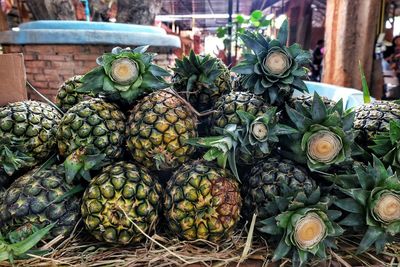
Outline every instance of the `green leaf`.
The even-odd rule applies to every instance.
[[[364,236],[359,245],[357,252],[357,254],[360,254],[366,251],[380,236],[384,234],[384,232],[379,228],[370,226]]]
[[[262,44],[258,42],[253,33],[246,31],[245,33],[240,35],[240,37],[247,47],[249,47],[256,55],[264,51],[265,49],[265,48]]]
[[[319,123],[323,121],[326,117],[327,116],[327,112],[326,107],[320,96],[319,96],[317,92],[314,92],[313,100],[311,110],[312,119],[317,123]]]
[[[260,222],[263,226],[257,229],[261,232],[264,233],[271,235],[281,235],[283,232],[282,228],[279,228],[276,223],[276,221],[274,217],[273,217],[263,220]]]
[[[75,90],[78,92],[91,92],[96,90],[97,89],[102,89],[103,87],[103,83],[105,74],[103,66],[99,66],[91,70],[91,71],[84,75],[84,76],[81,80],[82,84],[80,87]]]
[[[349,226],[361,226],[365,225],[365,217],[364,217],[358,213],[350,213],[343,219],[339,222],[340,225]]]
[[[148,71],[150,71],[153,75],[157,77],[158,76],[166,77],[171,75],[168,71],[156,65],[152,64],[148,69]]]
[[[141,86],[141,88],[148,88],[153,90],[163,89],[169,86],[169,85],[167,82],[160,78],[155,77],[154,75],[149,72],[148,72],[143,75],[143,80]]]
[[[306,262],[307,264],[308,258],[308,254],[310,254],[306,251],[304,251],[300,249],[297,250],[297,251],[299,255],[300,262],[300,266],[303,266]]]
[[[290,108],[286,103],[286,111],[289,117],[294,124],[295,124],[296,128],[300,130],[301,132],[305,132],[307,128],[311,125],[312,125],[312,121],[308,118],[294,109]]]
[[[227,31],[227,30],[226,28],[218,27],[217,32],[217,37],[219,38],[223,38],[225,35]]]
[[[364,211],[363,207],[353,199],[349,198],[345,198],[347,199],[339,199],[334,202],[336,206],[337,206],[342,209],[349,212],[354,213],[362,214]]]
[[[285,238],[282,238],[279,243],[275,250],[274,255],[272,259],[272,261],[277,261],[281,259],[287,255],[290,251],[291,250],[291,246],[287,245],[285,241]]]
[[[245,22],[245,20],[243,16],[241,15],[237,15],[235,19],[237,21],[235,22],[241,24]]]
[[[219,157],[220,156],[224,154],[222,151],[217,148],[213,147],[214,148],[210,148],[203,156],[203,158],[207,161],[212,161]]]
[[[116,91],[115,87],[114,89],[114,84],[112,80],[107,76],[104,76],[103,85],[102,90],[106,92],[112,93]]]
[[[288,27],[289,29],[288,21],[289,20],[285,19],[281,26],[279,31],[278,34],[278,39],[282,46],[286,46],[288,37],[288,31],[289,33]]]
[[[28,251],[38,243],[41,239],[47,235],[54,226],[55,224],[53,223],[39,230],[31,235],[27,238],[17,243],[9,245],[11,249],[11,253],[12,253],[16,256],[22,255]]]
[[[263,16],[263,14],[261,10],[254,10],[250,15],[250,19],[254,21],[260,20]]]
[[[392,144],[396,144],[400,139],[400,121],[391,120],[390,123],[390,129],[389,133],[390,139],[392,143]]]
[[[242,74],[248,75],[253,73],[254,66],[250,64],[248,64],[244,62],[238,64],[231,69],[232,71],[237,73]]]
[[[361,64],[361,61],[359,61],[359,70],[361,77],[362,86],[363,92],[363,99],[365,104],[367,103],[371,103],[371,99],[370,95],[367,81]]]
[[[131,51],[134,53],[138,53],[142,54],[146,52],[149,47],[149,45],[144,45],[146,46],[141,46],[137,47]]]
[[[308,90],[307,86],[301,78],[297,77],[296,77],[293,82],[292,86],[301,92],[308,92]]]
[[[399,221],[391,223],[387,226],[386,230],[390,235],[394,236],[400,233],[400,221]]]

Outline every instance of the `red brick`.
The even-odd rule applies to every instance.
[[[46,62],[44,61],[28,61],[24,63],[27,68],[42,68],[46,67]]]
[[[57,93],[57,89],[40,89],[39,92],[43,94],[47,97],[48,96],[55,96]]]
[[[41,55],[39,55],[38,58],[40,60],[59,61],[68,61],[72,59],[72,56],[61,55],[57,55],[43,54]]]
[[[74,55],[74,60],[90,61],[95,62],[98,57],[98,55],[92,54],[76,54],[78,55]]]
[[[50,75],[39,74],[35,74],[34,76],[34,80],[37,81],[52,81],[50,80],[54,79],[54,77]]]
[[[31,61],[38,60],[38,56],[37,53],[33,53],[29,54],[25,53],[24,56],[24,60],[27,61]]]
[[[5,52],[8,53],[17,53],[22,52],[22,46],[14,45],[7,45],[3,46]]]
[[[53,81],[49,82],[49,88],[54,88],[58,89],[58,87],[64,82],[60,79],[59,81]]]
[[[55,54],[62,54],[71,53],[73,54],[80,50],[80,46],[66,45],[58,45],[54,47],[54,50]]]
[[[23,51],[25,52],[23,53],[30,52],[37,52],[41,54],[53,54],[54,52],[54,46],[52,45],[25,45]]]
[[[38,74],[43,73],[43,68],[29,67],[27,65],[26,69],[26,73],[29,74]],[[27,63],[26,61],[25,64]]]
[[[44,74],[51,76],[58,77],[60,75],[69,75],[73,74],[73,70],[71,69],[58,69],[48,68],[43,70]]]
[[[52,62],[51,63],[52,67],[54,67],[58,69],[73,69],[77,66],[79,66],[79,61],[78,64],[75,62],[64,62],[54,61]]]
[[[48,84],[50,83],[46,82],[42,82],[34,81],[30,81],[34,87],[41,88],[48,88]]]

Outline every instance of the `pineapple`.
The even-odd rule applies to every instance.
[[[357,175],[355,179],[350,183],[338,189],[347,196],[334,201],[334,204],[346,212],[346,216],[338,223],[342,225],[362,232],[363,237],[358,248],[357,253],[362,253],[368,250],[370,246],[374,245],[377,253],[384,252],[385,245],[395,240],[395,236],[400,234],[400,180],[397,174],[393,172],[391,168],[386,168],[383,164],[377,157],[373,156],[372,163],[365,166],[359,164],[355,164],[354,169]]]
[[[113,48],[111,53],[105,53],[96,60],[99,66],[93,69],[82,77],[82,86],[76,90],[82,93],[91,93],[96,95],[103,94],[109,101],[114,101],[123,106],[129,106],[137,100],[141,96],[159,89],[167,88],[169,85],[163,78],[171,74],[153,63],[154,53],[146,53],[149,46],[142,46],[134,49],[127,48],[123,49],[119,47]]]
[[[85,172],[99,164],[97,160],[101,160],[105,163],[120,158],[123,153],[123,146],[125,139],[125,124],[126,118],[124,114],[118,109],[116,105],[108,103],[101,99],[97,98],[82,101],[70,109],[63,117],[57,132],[57,140],[59,153],[62,157],[67,158],[65,165],[67,169],[67,180],[69,181],[79,173],[83,178],[90,179]]]
[[[290,255],[292,256],[292,266],[305,266],[312,257],[316,257],[323,259],[327,259],[327,249],[331,249],[336,248],[336,238],[342,235],[344,231],[335,221],[341,216],[341,211],[330,209],[332,204],[332,198],[328,196],[322,196],[318,187],[307,197],[303,192],[299,192],[291,197],[287,198],[276,198],[276,205],[279,209],[278,215],[274,215],[260,222],[263,226],[259,228],[261,232],[269,235],[276,240],[280,240],[276,247],[272,261],[277,261]],[[270,209],[267,205],[266,209]]]
[[[305,108],[311,108],[313,101],[313,95],[309,94],[301,94],[303,95],[295,96],[291,97],[288,102],[287,104],[292,108],[296,108],[296,105],[300,104],[301,105]],[[327,98],[328,97],[321,96],[321,100],[322,100],[326,107],[332,107],[336,105],[336,102]]]
[[[390,120],[400,120],[400,104],[395,102],[389,101],[376,101],[371,103],[365,104],[357,108],[355,111],[354,129],[360,132],[357,138],[357,142],[364,146],[373,144],[373,140],[376,134],[385,132],[389,131],[389,126]]]
[[[286,47],[288,31],[288,24],[287,21],[281,26],[277,39],[272,39],[256,32],[246,31],[239,36],[243,41],[245,45],[251,49],[253,53],[246,53],[243,58],[246,58],[231,69],[239,75],[239,86],[255,94],[264,98],[267,103],[278,106],[282,106],[292,95],[295,89],[307,92],[307,88],[302,79],[307,73],[306,67],[310,62],[311,56],[309,52],[301,49],[298,44],[294,44],[289,47]]]
[[[297,192],[303,192],[307,195],[310,195],[317,187],[315,181],[308,175],[306,170],[298,166],[292,161],[274,156],[276,157],[270,157],[262,161],[253,167],[246,176],[244,180],[244,186],[242,191],[244,200],[244,206],[243,210],[244,218],[251,220],[253,213],[257,213],[257,222],[272,216],[279,214],[279,210],[275,203],[276,197],[283,197],[286,195],[293,195]]]
[[[210,163],[195,161],[185,165],[177,170],[167,184],[164,205],[164,212],[171,232],[181,238],[187,240],[205,239],[214,242],[221,241],[230,237],[239,219],[239,215],[241,206],[241,199],[239,189],[239,185],[231,174],[227,171],[217,167]]]
[[[56,97],[56,104],[63,112],[67,112],[70,108],[80,102],[89,98],[93,97],[95,95],[90,95],[82,93],[77,92],[77,88],[78,88],[82,85],[81,80],[83,76],[81,75],[76,75],[66,80],[59,88]]]
[[[110,165],[104,168],[99,175],[94,178],[84,193],[82,207],[81,206],[83,220],[88,231],[98,240],[112,243],[127,244],[141,241],[144,237],[137,227],[148,234],[154,229],[158,220],[161,203],[162,188],[155,178],[150,176],[147,170],[130,163],[121,161]]]
[[[65,169],[61,166],[53,166],[47,169],[36,169],[16,179],[4,193],[0,201],[0,222],[1,232],[4,234],[14,230],[26,227],[35,226],[42,227],[50,224],[55,223],[46,239],[51,239],[59,235],[66,236],[72,231],[80,218],[79,203],[78,197],[72,194],[74,187],[65,182]]]
[[[295,109],[286,106],[286,113],[290,119],[291,125],[295,126],[298,131],[297,133],[284,136],[280,141],[281,147],[281,154],[301,164],[306,164],[311,171],[326,171],[330,168],[351,160],[351,156],[359,152],[359,147],[354,144],[355,135],[353,129],[354,112],[350,111],[343,112],[343,101],[341,100],[333,106],[327,106],[323,101],[319,95],[315,93],[310,107],[305,107],[297,104]]]
[[[185,98],[186,98],[195,109],[200,112],[211,109],[220,96],[231,91],[230,71],[224,64],[223,62],[216,58],[212,58],[210,55],[202,56],[196,55],[193,50],[191,50],[189,56],[185,56],[182,60],[176,59],[174,71],[174,75],[172,79],[174,89]]]
[[[0,168],[9,175],[19,170],[25,170],[33,167],[43,162],[50,154],[56,144],[56,131],[61,118],[61,115],[55,108],[48,104],[35,101],[23,101],[9,104],[0,108]]]
[[[171,92],[165,90],[161,90],[153,93],[142,99],[130,112],[127,129],[127,146],[134,160],[139,163],[152,170],[171,170],[188,161],[195,151],[194,147],[186,143],[187,140],[197,136],[197,120],[194,114],[180,98],[176,96]]]

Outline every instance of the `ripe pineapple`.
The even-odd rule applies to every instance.
[[[192,112],[183,101],[170,92],[163,90],[152,93],[141,100],[130,112],[127,129],[127,146],[134,160],[148,168],[154,170],[167,170],[175,168],[188,161],[196,149],[192,146],[186,143],[187,140],[197,136],[197,120]]]
[[[373,145],[373,139],[377,133],[381,133],[389,131],[389,124],[390,120],[400,120],[400,104],[390,101],[376,101],[371,103],[365,104],[357,108],[355,111],[354,129],[360,131],[357,140],[360,144],[365,145]]]
[[[97,240],[113,243],[125,244],[138,242],[144,238],[144,235],[136,228],[135,224],[142,230],[148,234],[154,229],[158,219],[159,210],[161,203],[162,188],[156,179],[152,178],[149,174],[146,169],[138,167],[131,163],[122,161],[105,167],[101,173],[92,180],[83,197],[82,212],[82,216],[87,229]]]
[[[174,89],[191,103],[191,104],[197,111],[201,112],[212,108],[215,103],[220,96],[231,91],[230,71],[221,60],[214,58],[209,55],[204,56],[196,55],[193,50],[191,50],[189,56],[185,56],[182,60],[176,59],[175,63],[176,67],[174,69],[173,67],[174,75],[172,79]]]
[[[56,103],[59,108],[64,112],[66,112],[72,107],[78,103],[82,101],[92,97],[94,95],[92,94],[79,93],[76,89],[80,87],[82,85],[81,80],[83,76],[81,75],[76,75],[66,80],[59,88],[56,97]]]
[[[3,169],[8,175],[12,175],[16,171],[31,168],[47,159],[56,144],[56,131],[62,115],[54,108],[48,104],[35,101],[25,101],[12,103],[0,108],[0,169]]]
[[[98,98],[94,98],[79,103],[70,109],[63,117],[57,132],[57,137],[59,154],[63,157],[70,157],[67,162],[77,160],[86,161],[85,156],[88,156],[89,150],[94,150],[94,153],[105,155],[105,161],[109,161],[117,159],[122,156],[125,131],[125,124],[126,118],[124,114],[118,109],[116,105],[108,103]],[[79,165],[80,170],[87,169],[88,166]],[[69,168],[66,173],[69,177]]]
[[[79,198],[69,194],[74,187],[65,182],[65,172],[63,166],[53,166],[47,169],[36,169],[22,176],[13,182],[9,188],[4,192],[3,196],[0,200],[0,225],[2,233],[4,234],[22,227],[28,227],[31,225],[42,227],[52,223],[56,223],[46,238],[51,239],[61,234],[65,236],[71,232],[78,221],[80,217],[79,206]]]
[[[271,216],[277,215],[279,211],[275,201],[275,197],[283,197],[286,195],[293,195],[297,192],[301,191],[308,195],[310,195],[317,187],[315,181],[309,177],[306,170],[300,167],[292,161],[278,157],[271,157],[264,160],[253,167],[247,175],[242,192],[244,200],[244,206],[243,210],[244,218],[251,220],[253,213],[257,213],[257,221],[263,220]]]
[[[241,200],[238,183],[232,175],[226,170],[217,167],[211,163],[195,161],[183,166],[175,172],[173,176],[167,185],[165,197],[164,208],[165,216],[168,222],[170,230],[181,238],[188,240],[204,239],[216,242],[229,238],[238,220],[241,206]]]

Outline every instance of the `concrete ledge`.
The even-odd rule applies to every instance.
[[[136,46],[145,45],[174,48],[181,48],[181,43],[179,37],[172,35],[167,35],[165,30],[157,27],[138,25],[105,23],[97,22],[65,21],[37,21],[21,24],[19,31],[12,31],[0,32],[0,44],[17,44],[21,45],[30,44],[78,44],[82,45],[87,44],[119,45]]]

